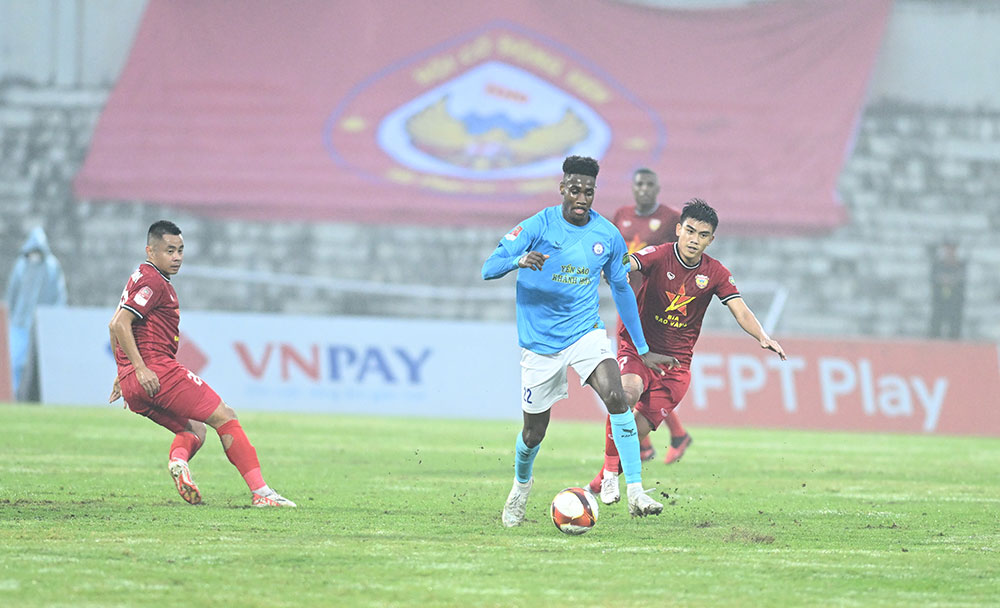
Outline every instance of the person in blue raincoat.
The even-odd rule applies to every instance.
[[[65,305],[67,301],[65,278],[61,265],[49,247],[44,229],[37,227],[32,230],[20,251],[9,280],[5,296],[8,309],[13,390],[18,400],[37,400],[38,384],[30,379],[34,372],[33,328],[36,307],[40,305]]]

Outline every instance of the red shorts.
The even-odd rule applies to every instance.
[[[656,430],[666,417],[680,402],[688,390],[690,379],[690,369],[686,367],[678,367],[664,370],[665,374],[661,376],[655,371],[646,366],[632,345],[624,340],[619,343],[617,359],[622,375],[635,374],[641,378],[644,390],[635,407],[635,411],[641,413],[649,422],[652,429]]]
[[[203,422],[216,410],[222,400],[215,391],[199,377],[176,362],[165,364],[152,364],[148,367],[157,375],[161,386],[151,399],[139,383],[134,372],[130,373],[120,380],[120,384],[122,395],[130,410],[146,417],[175,433],[185,430],[190,419]]]

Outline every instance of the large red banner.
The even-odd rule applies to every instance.
[[[232,3],[189,0],[150,0],[125,69],[102,114],[75,188],[80,198],[137,200],[186,206],[207,213],[244,217],[464,224],[512,224],[557,200],[561,160],[570,153],[594,156],[603,162],[597,209],[609,215],[627,200],[630,171],[645,165],[660,171],[663,200],[676,203],[698,195],[718,207],[728,230],[810,230],[831,227],[845,218],[834,185],[849,147],[892,0],[781,0],[717,10],[660,10],[597,0],[512,0],[488,3],[453,0],[389,3],[360,0]]]
[[[677,410],[684,423],[729,426],[1000,436],[1000,366],[997,345],[931,341],[784,339],[780,341],[789,358],[785,361],[758,347],[755,341],[745,336],[704,335],[699,341],[691,368],[692,378],[689,390]],[[603,420],[603,408],[590,389],[573,391],[570,401],[554,407],[554,417],[590,420]]]

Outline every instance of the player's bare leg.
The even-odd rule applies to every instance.
[[[168,470],[174,481],[179,494],[185,501],[192,505],[201,503],[202,497],[200,492],[191,475],[188,464],[190,460],[204,443],[206,432],[204,423],[188,420],[186,428],[176,434],[170,448],[168,463]]]
[[[256,507],[296,507],[295,503],[281,496],[264,482],[256,452],[242,428],[236,416],[236,412],[223,402],[221,402],[205,423],[215,429],[219,436],[228,459],[238,470],[252,492],[252,505]]]

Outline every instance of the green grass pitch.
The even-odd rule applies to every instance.
[[[512,479],[512,451],[518,422],[461,421],[243,412],[242,423],[258,451],[267,482],[300,505],[298,509],[250,509],[248,492],[213,433],[191,466],[206,503],[192,508],[178,497],[165,467],[169,433],[120,407],[72,408],[0,405],[0,597],[5,606],[239,606],[243,607],[344,606],[984,606],[1000,604],[1000,439],[693,428],[694,443],[680,464],[646,463],[643,477],[666,505],[662,516],[632,520],[624,503],[602,508],[596,528],[580,538],[561,535],[547,518],[550,499],[564,487],[586,483],[601,465],[602,429],[599,424],[553,422],[535,464],[536,481],[525,526],[504,530],[498,518]]]

